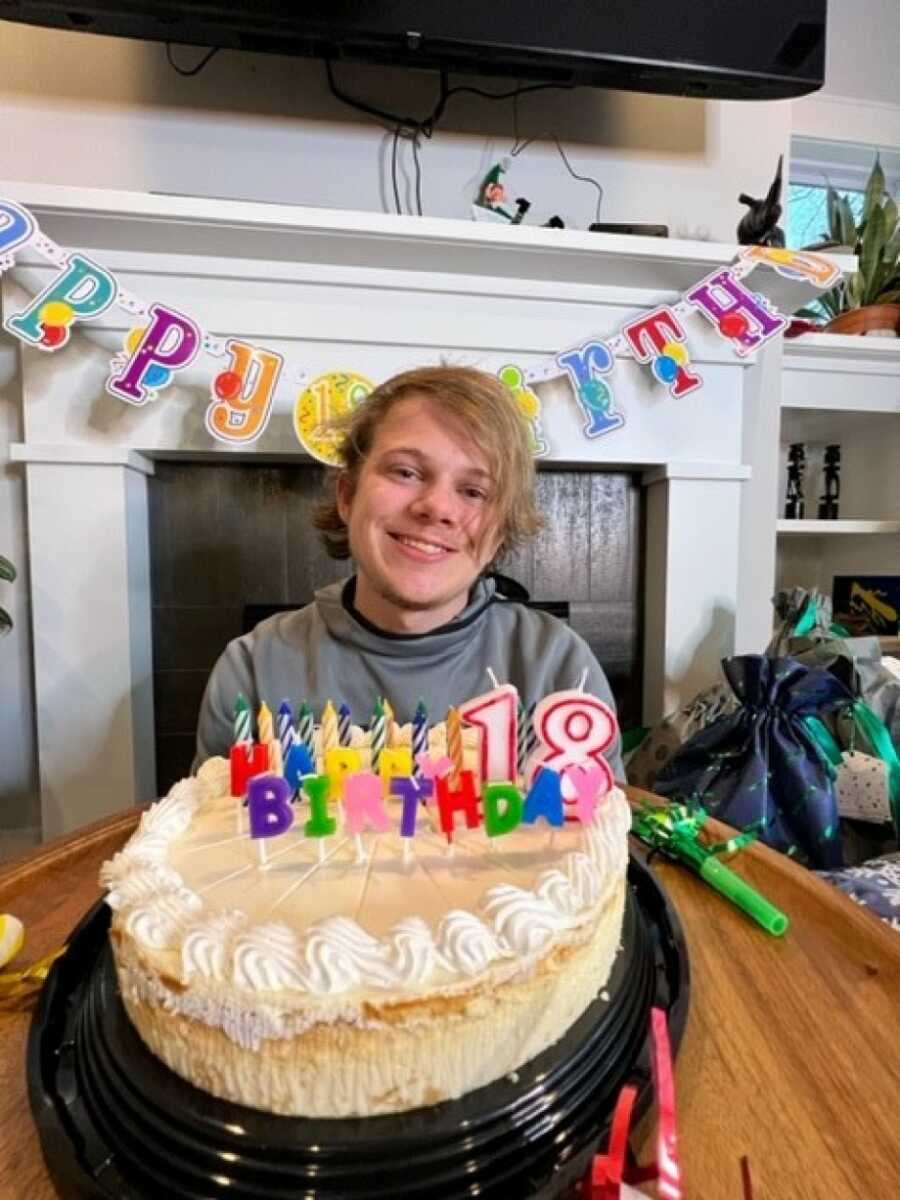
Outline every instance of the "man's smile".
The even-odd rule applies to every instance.
[[[405,548],[413,551],[418,555],[424,555],[427,559],[432,560],[449,555],[455,552],[452,547],[437,542],[399,533],[388,531],[391,538]]]

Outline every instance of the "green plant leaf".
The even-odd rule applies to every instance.
[[[886,240],[885,214],[881,207],[875,207],[870,214],[859,252],[859,273],[862,277],[862,285],[860,289],[861,303],[866,303],[873,286],[878,266],[881,262]]]
[[[0,579],[10,582],[14,581],[16,577],[16,570],[12,563],[4,556],[0,555]]]
[[[885,260],[896,266],[900,263],[900,224],[895,220],[893,232],[889,234],[885,247],[883,256]]]
[[[828,183],[826,195],[826,208],[828,224],[828,234],[830,239],[839,242],[841,241],[841,226],[838,214],[838,204],[839,198],[838,194],[832,186]]]
[[[897,229],[898,207],[896,202],[891,195],[887,196],[883,205],[887,234],[889,239]]]
[[[4,608],[0,608],[0,636],[1,636],[9,632],[13,627],[13,623],[11,618]]]
[[[865,281],[861,271],[856,271],[846,279],[846,306],[848,309],[857,308],[862,305],[865,288]]]
[[[846,196],[839,196],[837,200],[837,212],[839,231],[839,239],[841,243],[856,249],[860,236],[856,226],[851,206]]]
[[[814,303],[819,306],[829,319],[838,315],[849,307],[846,300],[844,283],[843,281],[818,297]]]
[[[886,288],[890,274],[890,267],[885,262],[880,262],[876,265],[870,278],[867,282],[864,294],[864,304],[876,304],[880,296]]]
[[[881,207],[881,203],[885,190],[885,178],[880,162],[880,157],[876,153],[876,158],[866,185],[863,212],[863,220],[867,221],[875,209]]]

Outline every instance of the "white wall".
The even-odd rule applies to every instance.
[[[900,0],[829,0],[825,87],[820,92],[796,102],[793,107],[792,132],[797,135],[885,148],[900,148],[900,95],[897,82],[898,52],[900,48]]]
[[[221,51],[197,77],[181,78],[169,67],[161,45],[7,25],[0,26],[0,101],[6,114],[3,174],[6,178],[391,211],[390,138],[378,124],[341,104],[328,94],[323,65],[313,61]],[[737,192],[765,188],[788,135],[789,103],[736,104],[580,89],[573,92],[539,92],[518,101],[518,123],[522,136],[559,134],[578,173],[596,174],[605,189],[604,219],[669,223],[674,235],[703,231],[715,240],[730,241],[741,213]],[[512,101],[492,103],[474,96],[452,97],[439,130],[422,147],[425,210],[430,215],[468,217],[468,206],[482,174],[513,143],[514,115]],[[516,160],[511,182],[514,193],[527,195],[541,214],[556,212],[584,229],[595,216],[596,190],[569,177],[552,144],[530,147]],[[344,89],[382,108],[425,116],[435,103],[437,79],[429,73],[341,65],[335,70]],[[187,66],[202,56],[195,48],[177,47],[176,58]],[[411,179],[411,147],[403,145],[402,161],[407,182]],[[481,80],[480,87],[507,90],[504,81]]]

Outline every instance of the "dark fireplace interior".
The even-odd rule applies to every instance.
[[[150,527],[157,788],[160,795],[191,769],[197,714],[208,674],[226,642],[242,633],[248,618],[280,606],[300,606],[308,602],[316,589],[351,572],[352,566],[327,557],[310,522],[311,508],[322,492],[324,469],[314,465],[215,464],[160,460],[150,481]],[[609,676],[624,730],[639,723],[641,711],[642,609],[641,489],[638,477],[625,472],[543,469],[538,473],[538,499],[548,524],[528,548],[505,559],[498,569],[525,587],[533,600],[557,612],[567,603],[569,624],[586,639]]]

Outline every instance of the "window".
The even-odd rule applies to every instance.
[[[878,149],[867,145],[826,141],[819,139],[794,137],[791,144],[791,166],[786,198],[787,212],[785,227],[787,245],[792,248],[810,246],[828,238],[828,226],[826,197],[829,182],[840,194],[847,196],[856,220],[861,217],[866,183]],[[900,151],[880,151],[881,163],[885,173],[887,190],[896,198],[900,196]]]

